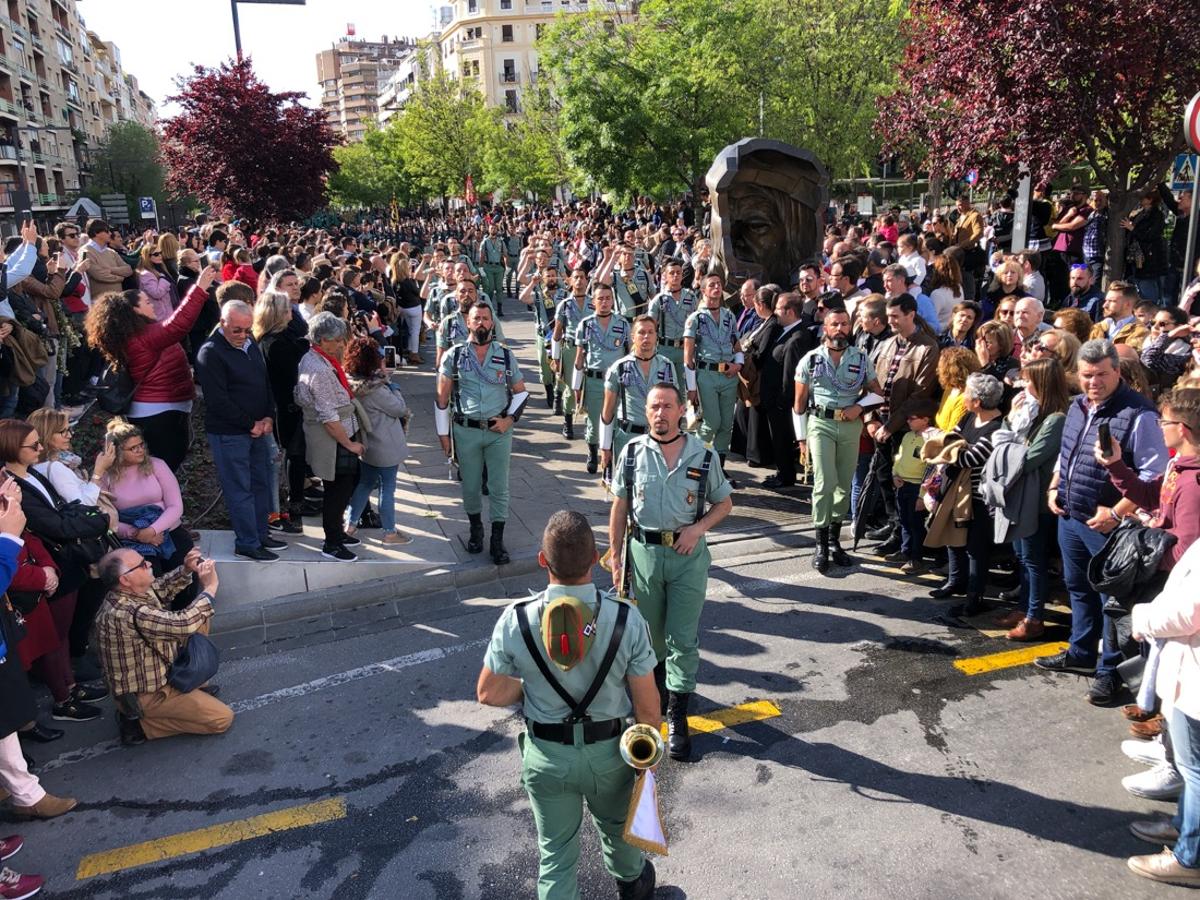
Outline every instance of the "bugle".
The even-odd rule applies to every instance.
[[[622,758],[628,765],[636,769],[647,769],[656,766],[661,760],[665,752],[664,743],[660,732],[648,724],[638,723],[627,728],[620,738],[619,747]]]

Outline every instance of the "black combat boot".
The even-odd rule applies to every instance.
[[[947,615],[958,618],[970,618],[981,614],[989,609],[990,605],[984,601],[982,597],[978,594],[968,592],[965,603],[952,606],[947,611]]]
[[[586,469],[589,474],[594,474],[598,471],[599,455],[599,449],[597,444],[588,444],[588,459]]]
[[[573,424],[573,416],[569,415],[564,415],[564,423],[562,429],[562,435],[569,440],[573,440],[575,436]]]
[[[622,881],[617,878],[618,896],[619,900],[651,900],[654,894],[656,885],[656,872],[650,860],[646,859],[641,873],[638,878],[631,881]]]
[[[484,528],[480,514],[468,514],[470,522],[470,532],[467,544],[467,552],[474,554],[481,553],[483,549],[484,533]]]
[[[560,390],[555,393],[553,409],[555,415],[558,416],[563,414],[563,392]]]
[[[660,702],[661,706],[660,713],[665,716],[667,710],[668,698],[668,694],[666,684],[666,666],[665,661],[659,661],[654,670],[655,682],[660,695]]]
[[[830,548],[829,544],[830,530],[828,526],[822,526],[817,528],[817,548],[812,560],[812,567],[821,574],[825,574],[828,570],[830,566]]]
[[[546,401],[547,407],[553,409],[555,404],[555,397],[553,385],[545,385]]]
[[[854,560],[845,550],[840,544],[840,540],[841,530],[843,526],[841,522],[835,522],[831,524],[829,531],[830,557],[833,564],[842,567],[850,566],[854,564]]]
[[[722,469],[729,483],[730,487],[736,489],[740,487],[740,484],[733,478],[729,474],[727,467],[727,454],[719,454],[719,458]]]
[[[690,757],[692,747],[688,722],[688,709],[691,697],[691,693],[680,693],[671,691],[669,696],[666,714],[668,726],[668,755],[675,760],[686,760]]]
[[[501,565],[508,564],[511,560],[509,555],[505,548],[503,543],[505,522],[493,522],[492,525],[490,539],[490,552],[493,562],[497,565]]]

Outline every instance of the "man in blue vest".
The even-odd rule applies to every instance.
[[[1095,452],[1102,427],[1107,429],[1125,461],[1145,481],[1161,476],[1169,458],[1153,403],[1121,382],[1117,349],[1111,341],[1102,339],[1085,342],[1078,353],[1078,373],[1083,394],[1073,400],[1067,414],[1057,469],[1050,482],[1048,508],[1059,517],[1058,537],[1063,559],[1063,571],[1072,609],[1071,645],[1064,652],[1034,660],[1039,668],[1057,672],[1096,673],[1087,699],[1095,705],[1110,706],[1119,699],[1123,687],[1116,666],[1122,659],[1114,627],[1106,627],[1102,597],[1090,584],[1087,570],[1090,562],[1125,513],[1132,513],[1134,508],[1113,485],[1105,468],[1097,461]]]

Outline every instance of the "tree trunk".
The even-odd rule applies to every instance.
[[[1106,259],[1105,272],[1106,277],[1105,284],[1125,278],[1125,253],[1129,232],[1120,226],[1121,221],[1126,218],[1136,205],[1137,191],[1119,191],[1109,190],[1109,217],[1107,233]]]
[[[931,176],[929,183],[929,205],[931,213],[937,209],[941,203],[941,198],[943,181],[943,177],[940,173],[936,173]]]

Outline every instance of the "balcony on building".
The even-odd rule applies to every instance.
[[[505,84],[515,84],[520,82],[519,73],[514,70],[502,70],[498,75],[500,83]]]

